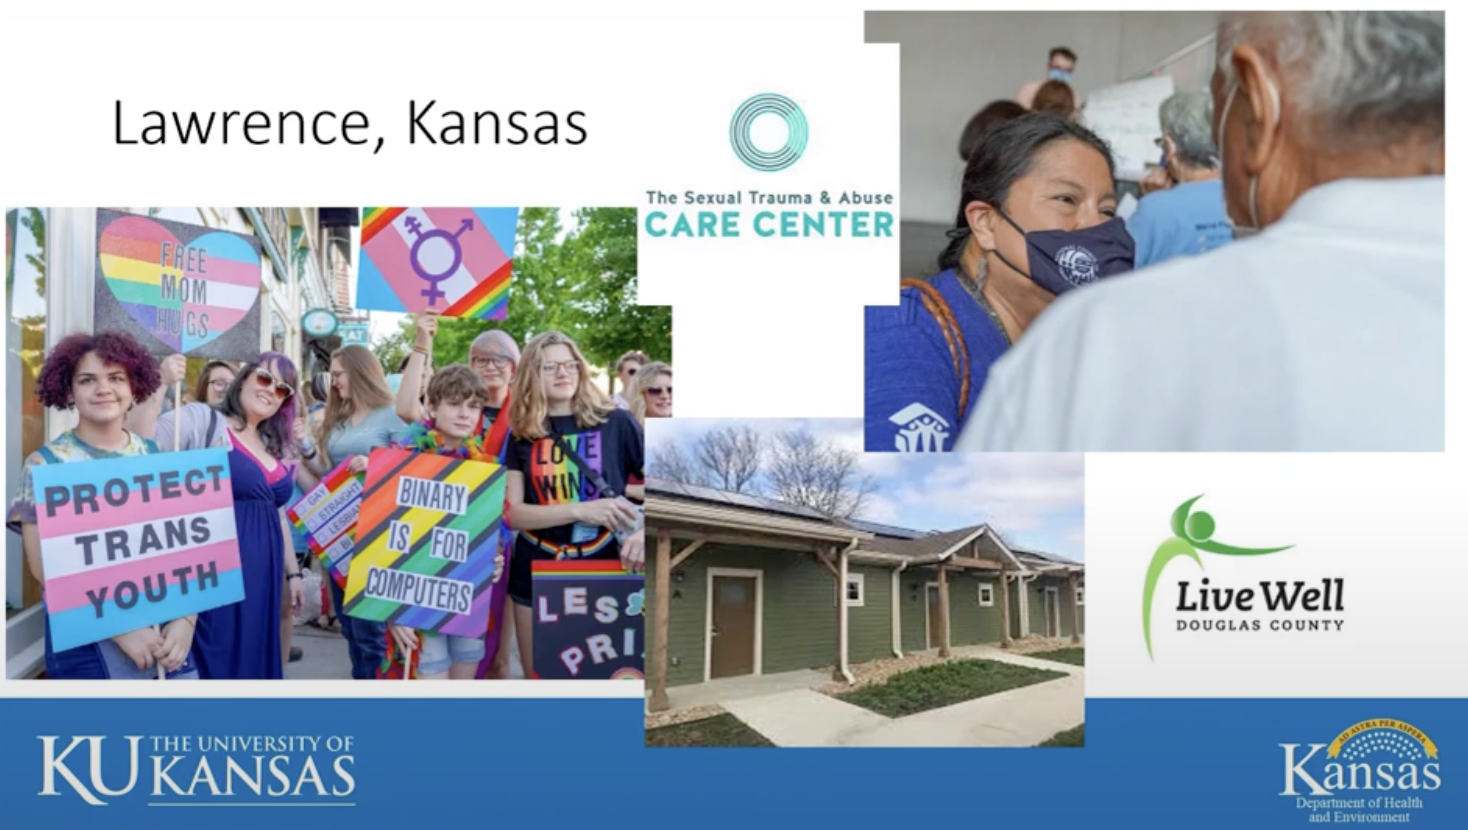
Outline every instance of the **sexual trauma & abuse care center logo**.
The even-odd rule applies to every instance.
[[[1294,798],[1296,810],[1309,810],[1309,823],[1410,823],[1414,811],[1424,810],[1428,796],[1442,786],[1439,748],[1422,730],[1400,720],[1376,719],[1359,722],[1342,731],[1329,743],[1281,743],[1285,779],[1279,796]]]
[[[171,734],[167,735],[38,735],[40,768],[38,796],[79,800],[96,807],[122,803],[152,807],[271,806],[353,807],[356,789],[354,736],[348,735]]]
[[[1178,580],[1172,591],[1163,590],[1176,598],[1176,632],[1187,634],[1222,632],[1340,632],[1344,624],[1344,578],[1325,577],[1314,581],[1260,579],[1256,584],[1222,585],[1205,576],[1195,585],[1191,579]],[[1232,546],[1215,540],[1216,522],[1208,512],[1191,510],[1201,495],[1184,502],[1171,516],[1172,537],[1160,544],[1148,567],[1144,584],[1142,617],[1144,637],[1150,659],[1155,659],[1152,636],[1153,600],[1164,570],[1174,558],[1191,558],[1202,570],[1205,564],[1198,551],[1219,556],[1257,558],[1288,551],[1293,545],[1257,548]]]
[[[652,238],[893,238],[895,197],[889,192],[865,191],[858,183],[842,182],[815,191],[807,186],[782,187],[779,178],[750,182],[734,163],[738,162],[759,174],[776,174],[786,171],[819,146],[802,105],[782,94],[767,92],[753,95],[735,107],[728,129],[729,146],[733,152],[723,176],[711,169],[697,186],[646,190],[647,207],[642,214],[643,233]],[[835,144],[823,145],[828,152]]]

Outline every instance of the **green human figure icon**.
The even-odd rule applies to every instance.
[[[1154,660],[1150,633],[1150,616],[1155,588],[1164,568],[1172,559],[1184,556],[1192,559],[1203,569],[1203,562],[1197,551],[1234,556],[1255,556],[1275,553],[1289,549],[1294,545],[1272,548],[1245,548],[1223,544],[1212,540],[1216,527],[1215,519],[1208,513],[1201,511],[1190,513],[1192,506],[1204,496],[1200,495],[1185,502],[1171,514],[1171,527],[1174,535],[1160,544],[1150,563],[1146,576],[1143,600],[1143,627],[1149,658]]]

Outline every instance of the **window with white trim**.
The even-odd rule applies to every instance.
[[[846,602],[849,607],[864,607],[864,574],[848,574],[846,580]]]
[[[1076,589],[1076,599],[1077,605],[1084,605],[1084,585],[1078,585]]]
[[[994,584],[987,582],[981,582],[978,587],[978,600],[980,607],[992,607],[994,604]]]

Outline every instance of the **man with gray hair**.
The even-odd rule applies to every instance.
[[[1164,169],[1172,186],[1144,196],[1126,225],[1136,244],[1136,268],[1141,268],[1177,257],[1204,253],[1232,241],[1232,230],[1226,213],[1217,152],[1212,135],[1213,103],[1209,92],[1178,92],[1164,101],[1159,110],[1162,134],[1158,142],[1164,153]]]
[[[1444,12],[1374,11],[1233,12],[1221,15],[1213,80],[1214,126],[1226,204],[1238,242],[1201,256],[1184,257],[1065,295],[1052,304],[1008,354],[996,363],[957,449],[995,451],[1443,451],[1445,438],[1445,33]]]

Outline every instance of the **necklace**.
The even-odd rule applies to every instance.
[[[464,439],[460,446],[451,451],[444,449],[440,433],[434,426],[433,421],[430,419],[414,423],[397,442],[400,447],[422,452],[475,461],[497,462],[494,454],[484,451],[482,435],[473,435]]]
[[[1013,342],[995,309],[983,294],[981,286],[969,277],[965,269],[960,266],[955,270],[960,282],[966,290],[980,306],[991,318],[1000,334],[1005,340],[1007,345],[1012,346]]]

